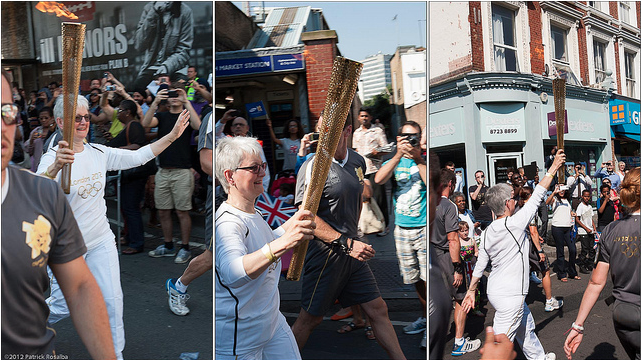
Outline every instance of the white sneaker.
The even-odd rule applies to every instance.
[[[427,343],[426,337],[427,333],[425,330],[424,335],[420,343],[419,347],[422,349],[426,349]]]
[[[545,357],[545,360],[556,360],[556,356],[555,353],[551,352],[549,353],[547,353]]]
[[[169,296],[169,306],[172,312],[177,315],[182,316],[189,314],[189,309],[186,305],[186,301],[190,298],[189,294],[179,292],[175,286],[175,281],[178,279],[168,279],[166,282],[166,289]]]
[[[546,312],[550,312],[558,309],[563,306],[563,300],[558,300],[554,297],[550,298],[552,299],[546,300],[545,310]]]
[[[407,334],[416,334],[426,330],[426,326],[427,322],[425,317],[419,317],[418,319],[411,324],[404,327],[403,331]]]
[[[452,356],[460,356],[466,353],[474,351],[480,348],[481,344],[481,340],[477,339],[471,341],[469,337],[467,337],[461,345],[456,345],[456,343],[454,343],[452,352],[451,353]]]

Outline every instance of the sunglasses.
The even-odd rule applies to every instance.
[[[250,172],[254,174],[259,174],[260,170],[266,171],[267,164],[268,163],[264,162],[263,163],[259,165],[255,165],[246,167],[239,167],[235,169],[237,170],[245,170]]]
[[[3,122],[7,125],[21,124],[21,121],[19,109],[15,104],[3,104],[1,108],[1,114]]]
[[[234,127],[241,126],[241,127],[248,126],[246,124],[242,123],[235,123],[237,124],[233,124],[230,126]]]
[[[77,123],[81,123],[83,119],[87,122],[90,122],[90,117],[87,113],[87,115],[79,116],[79,115],[75,117],[75,122]]]

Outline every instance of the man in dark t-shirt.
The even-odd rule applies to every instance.
[[[347,148],[347,142],[352,130],[352,125],[346,122],[339,141],[322,194],[315,219],[316,225],[315,238],[309,242],[304,264],[304,275],[302,281],[301,311],[292,329],[300,350],[304,347],[310,334],[321,322],[325,314],[338,298],[343,308],[359,305],[370,319],[376,338],[391,358],[404,358],[396,334],[387,314],[387,305],[381,296],[375,279],[367,262],[376,254],[372,246],[358,240],[358,222],[362,205],[362,195],[366,165],[363,157],[353,150]],[[314,156],[302,165],[297,177],[295,205],[300,205],[312,175]]]
[[[600,187],[601,197],[597,201],[597,208],[598,216],[597,227],[597,231],[600,232],[609,224],[614,221],[615,215],[615,210],[613,201],[610,198],[610,192],[611,188],[607,185],[603,185]]]
[[[164,243],[148,253],[150,257],[176,256],[175,263],[187,263],[191,258],[191,253],[189,247],[189,240],[191,229],[191,219],[189,213],[192,206],[192,195],[194,188],[194,177],[191,171],[191,132],[185,131],[179,138],[162,153],[158,157],[160,168],[155,177],[154,201],[159,214],[164,239]],[[201,120],[191,104],[187,99],[185,90],[176,85],[172,85],[167,89],[160,90],[143,119],[142,123],[143,127],[158,127],[158,137],[160,138],[170,133],[180,114],[184,111],[190,111],[190,125],[193,130],[198,130],[201,124]],[[181,229],[181,248],[177,255],[173,243],[173,225],[171,215],[171,210],[175,208]],[[162,100],[167,102],[169,110],[164,112],[155,113]]]
[[[479,170],[475,173],[475,177],[477,184],[469,187],[469,190],[474,218],[481,223],[481,229],[483,229],[491,223],[492,219],[491,211],[485,202],[485,194],[489,188],[484,184],[485,178],[484,171]]]
[[[2,297],[1,320],[2,338],[1,349],[4,358],[26,358],[30,355],[50,356],[54,354],[54,331],[46,325],[49,311],[43,295],[49,285],[47,266],[51,269],[64,291],[64,295],[68,302],[78,333],[83,334],[83,341],[94,359],[115,359],[114,350],[106,307],[99,288],[83,257],[86,251],[83,239],[71,209],[60,187],[55,182],[9,164],[13,151],[15,130],[20,120],[17,108],[13,107],[11,87],[7,75],[3,70],[2,75],[2,213],[2,262]]]

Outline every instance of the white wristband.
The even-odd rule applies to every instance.
[[[583,334],[584,330],[584,327],[582,326],[576,325],[573,321],[572,325],[572,329],[576,330],[578,333]]]

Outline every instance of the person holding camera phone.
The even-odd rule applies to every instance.
[[[553,213],[551,223],[552,235],[555,241],[557,261],[557,278],[563,282],[567,282],[568,278],[578,280],[582,279],[577,273],[575,266],[576,258],[576,248],[575,239],[571,237],[572,221],[576,215],[572,209],[568,198],[570,193],[567,185],[562,185],[556,184],[553,193],[546,199],[546,205],[552,205]],[[565,259],[564,248],[567,245],[569,252],[569,263]]]
[[[427,237],[426,231],[427,223],[427,164],[421,155],[422,151],[419,145],[421,130],[420,125],[413,121],[407,121],[400,129],[397,138],[397,151],[393,158],[385,162],[376,174],[374,179],[377,184],[381,185],[385,183],[394,175],[396,185],[393,190],[393,204],[395,211],[395,223],[394,236],[399,263],[399,267],[405,284],[414,284],[422,309],[423,316],[418,318],[415,322],[405,327],[404,331],[411,334],[425,331],[427,322],[426,315]],[[421,348],[426,348],[426,331],[420,343]]]
[[[176,256],[175,262],[179,264],[188,262],[191,258],[191,253],[189,247],[189,241],[191,230],[191,219],[189,212],[192,207],[192,195],[194,188],[194,177],[191,171],[191,131],[186,131],[171,144],[168,150],[158,156],[160,167],[155,177],[155,187],[154,196],[155,204],[159,214],[164,239],[164,243],[148,253],[152,257]],[[169,133],[176,120],[185,108],[189,111],[190,117],[189,122],[192,130],[198,130],[201,124],[200,118],[187,98],[185,90],[170,85],[168,89],[159,90],[150,108],[143,119],[142,125],[147,128],[158,126],[158,137],[161,138]],[[171,209],[175,209],[180,223],[182,244],[177,256],[173,242],[173,224],[171,216]],[[162,100],[166,100],[169,108],[167,112],[155,112]]]

